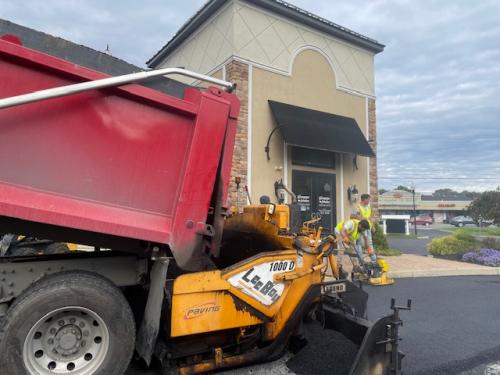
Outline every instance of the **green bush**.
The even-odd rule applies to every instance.
[[[473,235],[469,232],[463,229],[458,229],[454,234],[454,235],[458,240],[466,242],[473,244],[477,244],[477,241]]]
[[[500,250],[500,240],[499,238],[491,237],[485,237],[481,242],[482,247],[484,248],[491,249]]]
[[[383,230],[378,223],[373,224],[374,231],[372,237],[374,248],[378,251],[389,249],[389,246],[388,241],[386,236],[383,232]]]
[[[446,236],[432,239],[432,240],[427,246],[428,252],[435,256],[460,256],[467,252],[472,251],[479,249],[481,244],[471,235],[462,231],[458,231],[451,235]]]
[[[459,230],[455,232],[455,237],[460,241],[460,245],[465,248],[469,247],[469,251],[475,250],[478,250],[481,246],[481,245],[480,241],[475,238],[471,233],[463,230],[464,229],[459,229]]]

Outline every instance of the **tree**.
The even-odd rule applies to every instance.
[[[481,195],[481,193],[477,192],[472,192],[464,190],[460,194],[464,197],[471,200],[475,199]]]
[[[401,185],[398,186],[394,189],[397,190],[401,190],[409,192],[412,192],[412,189],[408,187]]]
[[[476,192],[472,192],[465,190],[461,192],[456,191],[448,188],[443,188],[445,189],[438,189],[434,191],[433,195],[435,198],[448,199],[452,199],[450,200],[463,198],[464,199],[472,200],[478,197],[481,193]]]
[[[493,220],[496,224],[500,223],[500,191],[488,191],[483,193],[472,202],[468,209],[468,213],[473,219],[478,220],[481,218],[487,220]]]
[[[438,189],[434,191],[433,196],[435,197],[444,198],[452,196],[456,196],[460,194],[458,192],[448,188],[444,188],[446,189]]]
[[[389,190],[385,189],[381,188],[383,189],[379,189],[378,193],[380,194],[378,195],[381,195],[387,192]]]

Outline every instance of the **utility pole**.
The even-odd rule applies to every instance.
[[[412,184],[411,186],[412,190],[413,202],[413,209],[414,227],[414,231],[416,237],[417,235],[417,230],[416,215],[416,211],[415,194],[415,184]]]

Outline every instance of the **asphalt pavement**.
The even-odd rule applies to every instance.
[[[404,304],[407,298],[411,298],[413,302],[412,311],[401,313],[405,324],[401,331],[403,339],[400,347],[407,355],[403,363],[405,374],[427,375],[450,374],[484,374],[487,365],[500,361],[500,287],[500,276],[467,276],[465,277],[428,278],[398,279],[394,285],[383,287],[367,287],[370,295],[369,306],[369,319],[375,319],[387,313],[391,297],[395,297],[399,304]]]
[[[450,234],[441,230],[428,227],[423,227],[417,226],[417,238],[405,238],[401,236],[391,238],[391,236],[388,237],[389,245],[390,247],[401,251],[406,254],[410,254],[426,256],[427,254],[427,246],[433,238],[440,237]],[[413,226],[410,232],[413,236]]]

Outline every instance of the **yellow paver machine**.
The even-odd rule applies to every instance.
[[[319,233],[306,225],[300,233],[291,233],[289,227],[289,205],[266,204],[245,206],[241,214],[235,214],[226,220],[222,243],[219,270],[182,275],[174,281],[172,297],[172,335],[180,343],[190,337],[197,338],[204,337],[208,340],[220,340],[211,353],[197,363],[180,367],[182,373],[194,373],[276,359],[283,354],[292,339],[300,339],[303,332],[301,326],[304,319],[310,316],[320,320],[325,328],[337,330],[360,347],[349,374],[390,374],[399,372],[402,355],[397,349],[399,320],[398,312],[401,307],[392,306],[394,313],[375,322],[366,321],[366,304],[368,296],[361,288],[343,277],[338,267],[333,248],[334,239],[331,235],[321,239]],[[334,277],[325,282],[326,269],[331,269]],[[237,349],[240,342],[246,349]]]

